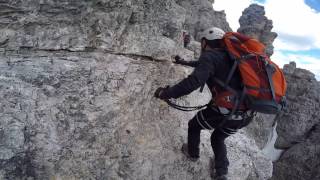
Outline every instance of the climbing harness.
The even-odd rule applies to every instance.
[[[199,110],[204,108],[208,106],[209,104],[209,103],[204,105],[198,106],[193,106],[189,107],[187,106],[183,106],[176,104],[172,102],[168,99],[164,101],[170,106],[174,108],[182,111],[186,111],[186,112]]]

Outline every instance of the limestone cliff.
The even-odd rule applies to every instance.
[[[160,0],[95,0],[91,1],[61,0],[12,0],[0,2],[0,158],[0,179],[147,179],[210,179],[210,157],[213,156],[209,142],[209,132],[202,133],[201,158],[197,163],[188,162],[180,153],[180,147],[186,139],[187,122],[194,114],[176,111],[152,96],[157,87],[175,83],[190,73],[191,69],[170,64],[171,55],[179,54],[189,59],[193,59],[195,52],[182,48],[181,35],[186,28],[196,39],[197,32],[203,28],[214,25],[229,30],[224,13],[214,12],[208,0]],[[242,130],[227,140],[230,163],[230,179],[270,179],[272,172],[272,163],[262,153],[248,131]],[[178,101],[182,104],[203,104],[210,99],[208,92],[199,95],[195,93]]]

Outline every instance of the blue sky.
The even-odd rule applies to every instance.
[[[216,0],[212,7],[216,10],[225,10],[229,24],[235,32],[239,26],[238,20],[241,15],[243,10],[248,7],[252,3],[257,3],[265,6],[266,16],[273,21],[273,25],[274,27],[272,31],[276,32],[278,36],[274,43],[275,49],[274,55],[271,58],[281,66],[291,61],[295,61],[298,67],[310,70],[315,74],[318,80],[320,80],[320,0]]]
[[[320,10],[320,1],[318,0],[305,0],[305,3],[312,8],[319,12]]]

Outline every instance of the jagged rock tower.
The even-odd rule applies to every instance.
[[[239,20],[240,26],[240,27],[237,31],[244,34],[257,39],[266,45],[267,49],[266,48],[266,52],[270,57],[273,53],[273,42],[277,36],[276,32],[271,32],[272,28],[273,28],[272,21],[273,20],[269,20],[265,15],[265,12],[264,7],[256,4],[252,4],[247,8],[243,11],[243,14]]]

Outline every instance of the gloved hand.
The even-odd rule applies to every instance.
[[[169,86],[168,86],[164,88],[161,87],[157,88],[157,89],[154,94],[154,97],[158,98],[163,100],[170,99],[170,97],[168,93]]]
[[[173,58],[175,59],[174,63],[178,64],[182,64],[184,61],[185,63],[184,59],[183,59],[178,55],[177,55]]]

